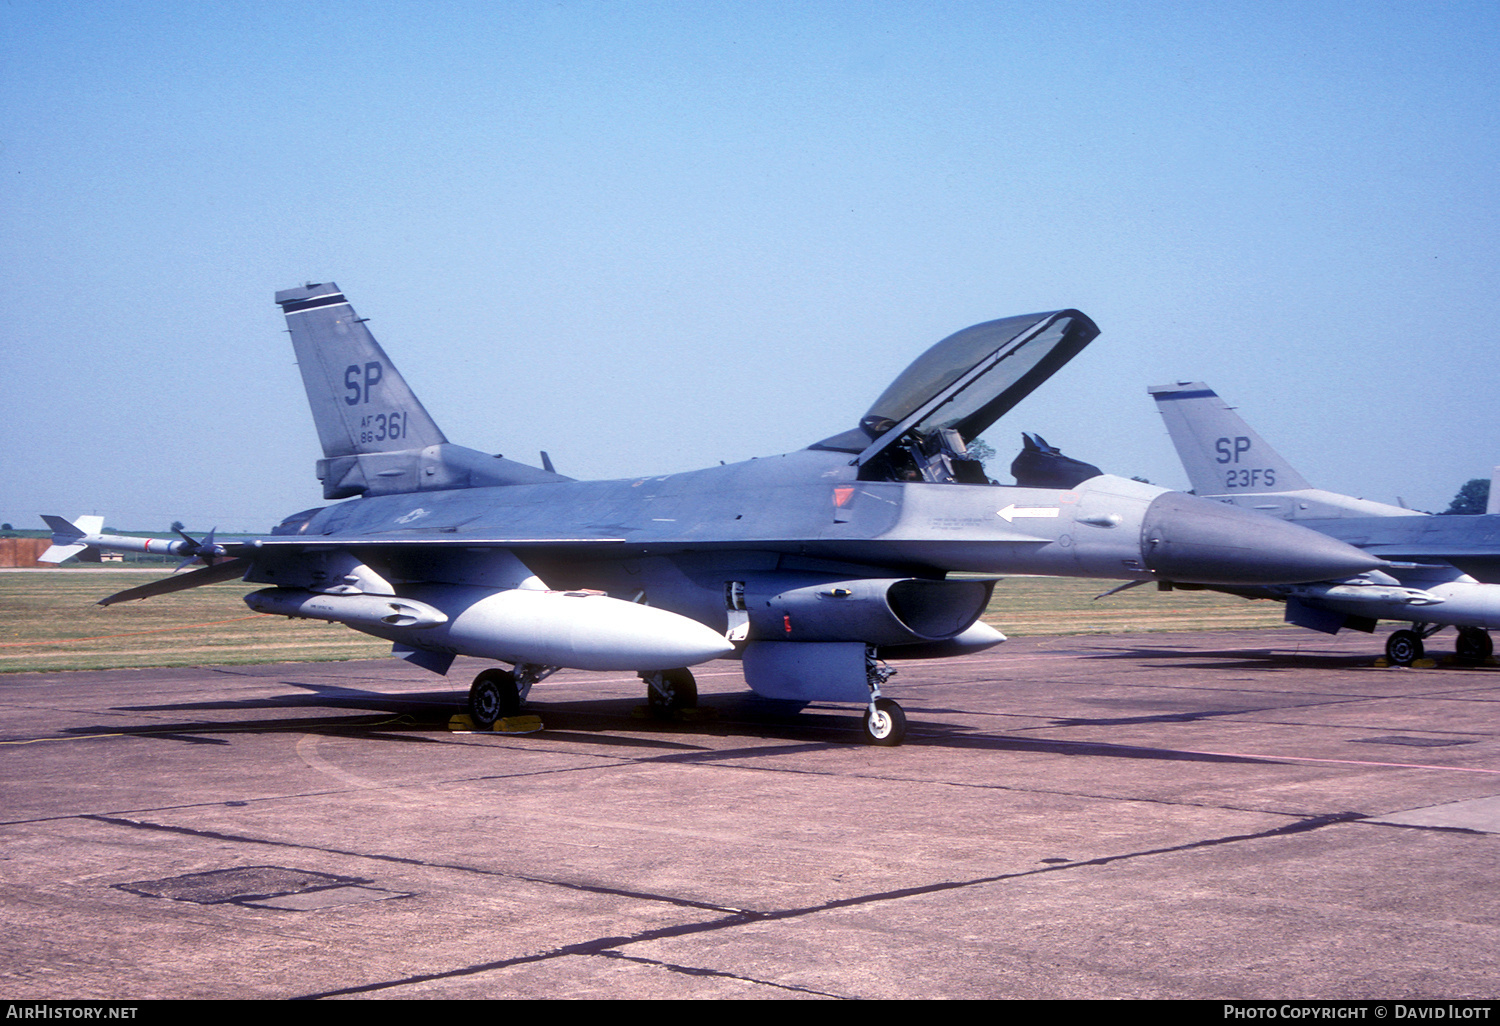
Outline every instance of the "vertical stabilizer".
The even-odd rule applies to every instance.
[[[444,436],[334,282],[278,291],[275,299],[284,312],[324,454],[326,458],[419,449],[447,442]]]
[[[501,485],[550,483],[572,479],[449,443],[335,283],[326,283],[279,291],[275,298],[285,315],[324,455],[316,470],[326,499]]]
[[[1312,487],[1207,385],[1201,382],[1179,382],[1174,385],[1149,387],[1197,496],[1217,496],[1248,493],[1271,493],[1304,490]]]
[[[1202,382],[1179,382],[1174,385],[1149,387],[1196,494],[1291,520],[1313,520],[1344,517],[1377,517],[1418,515],[1404,508],[1313,488],[1230,407]]]

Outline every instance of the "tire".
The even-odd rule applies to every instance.
[[[1388,638],[1386,645],[1386,657],[1392,665],[1409,666],[1424,656],[1424,646],[1421,638],[1415,631],[1402,629],[1394,632]]]
[[[687,668],[678,668],[651,675],[641,675],[647,682],[647,699],[649,708],[654,715],[665,716],[679,710],[696,707],[698,697],[696,680]],[[651,682],[651,676],[658,677],[660,687],[654,686]]]
[[[519,693],[514,674],[503,669],[488,669],[477,675],[469,692],[469,713],[475,725],[488,730],[500,719],[518,714],[520,709]]]
[[[905,713],[898,704],[891,700],[882,698],[876,700],[874,709],[866,709],[863,722],[864,733],[868,743],[879,746],[892,747],[900,745],[904,739],[907,727]]]
[[[1480,628],[1467,627],[1459,630],[1455,646],[1455,654],[1458,661],[1470,665],[1482,665],[1493,655],[1493,642],[1488,632]]]

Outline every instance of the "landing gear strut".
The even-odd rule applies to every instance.
[[[896,672],[879,661],[874,646],[866,646],[866,676],[871,695],[871,701],[864,714],[863,725],[866,741],[877,746],[894,747],[900,745],[904,739],[906,731],[906,719],[903,709],[895,702],[880,695],[880,685],[886,682]]]

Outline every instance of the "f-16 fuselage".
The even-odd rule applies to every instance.
[[[578,481],[386,495],[339,504],[290,519],[262,547],[302,551],[319,536],[360,548],[505,546],[556,587],[591,587],[635,573],[641,560],[692,561],[760,570],[842,564],[936,578],[952,571],[1244,584],[1324,579],[1351,564],[1349,550],[1291,525],[1138,482],[1102,474],[1067,490],[981,485],[859,481],[847,455],[805,449],[795,453],[681,474],[613,481]],[[661,584],[647,593],[650,602],[716,626],[724,610],[705,610]]]

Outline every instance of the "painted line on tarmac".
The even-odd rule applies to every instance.
[[[1193,754],[1220,755],[1254,759],[1265,761],[1324,763],[1357,766],[1422,769],[1500,775],[1500,769],[1490,769],[1469,767],[1352,760],[1328,759],[1308,757],[1265,755],[1251,755],[1240,753],[1197,752]]]

